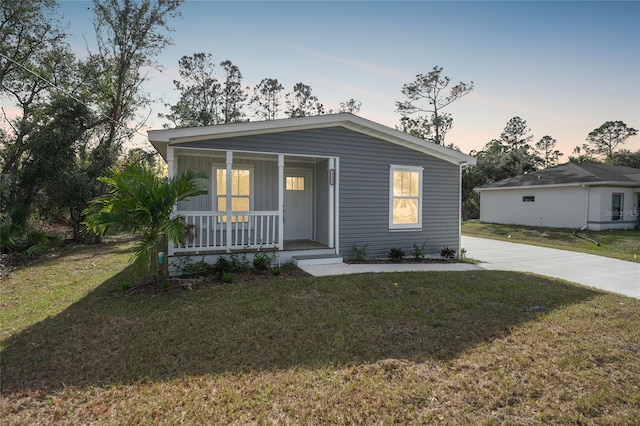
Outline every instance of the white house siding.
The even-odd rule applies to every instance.
[[[585,204],[586,190],[580,187],[572,187],[550,188],[543,188],[525,189],[521,188],[492,190],[485,190],[480,193],[481,201],[481,209],[480,218],[481,222],[534,226],[567,228],[578,228],[583,226],[585,222]],[[525,196],[535,196],[535,202],[522,202]]]
[[[571,228],[582,228],[585,224],[585,214],[587,191],[585,187],[577,185],[568,187],[520,188],[503,188],[496,190],[484,190],[480,192],[481,202],[480,221],[489,223],[511,224],[546,227]],[[630,228],[636,226],[636,213],[638,198],[638,188],[589,186],[588,191],[588,229],[597,230]],[[621,220],[612,221],[612,197],[614,193],[623,193],[623,216]],[[535,202],[523,202],[523,196],[535,196]]]
[[[232,149],[257,152],[267,152],[339,158],[339,216],[340,253],[347,257],[354,255],[352,245],[367,246],[371,256],[386,257],[392,247],[400,247],[408,254],[413,247],[413,242],[420,244],[426,241],[428,253],[436,254],[444,247],[459,250],[459,166],[426,154],[340,127],[294,131],[179,144],[184,148],[190,147],[220,149]],[[391,164],[423,167],[423,226],[421,230],[389,231],[389,168]]]
[[[589,213],[589,229],[597,230],[612,229],[621,229],[634,227],[636,223],[636,218],[638,195],[638,188],[610,187],[590,187],[590,201],[591,207]],[[622,211],[623,215],[621,219],[616,221],[612,220],[612,199],[614,193],[618,193],[623,194],[623,207]]]

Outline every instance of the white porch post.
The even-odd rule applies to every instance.
[[[227,250],[230,250],[232,246],[232,178],[233,151],[226,151],[226,242]]]
[[[279,246],[278,248],[281,252],[284,248],[284,154],[278,154],[278,242]]]
[[[458,185],[459,183],[458,192],[458,237],[457,235],[458,241],[458,258],[462,258],[462,248],[463,250],[461,239],[461,227],[463,206],[462,201],[462,186],[463,166],[462,162],[459,166],[459,180]]]
[[[339,158],[335,158],[335,167],[334,196],[333,200],[334,204],[334,226],[333,235],[335,235],[334,244],[336,254],[339,254],[340,236],[339,231],[340,225],[339,227],[340,211],[339,197],[340,190],[339,179],[340,173]]]
[[[328,162],[328,170],[329,182],[326,183],[329,185],[329,201],[328,205],[329,223],[329,248],[335,248],[335,233],[334,229],[335,221],[335,181],[336,177],[335,162],[335,158],[330,158]]]
[[[175,167],[176,163],[174,157],[174,148],[169,145],[167,147],[167,170],[169,179],[175,176],[176,172]],[[175,255],[175,245],[173,241],[168,241],[168,250],[167,257]],[[172,215],[174,218],[177,214],[177,205],[174,205],[172,211]]]

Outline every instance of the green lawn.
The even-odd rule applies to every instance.
[[[371,274],[338,277],[286,279],[206,286],[125,296],[115,294],[128,282],[131,242],[121,240],[106,245],[72,247],[15,273],[0,286],[2,404],[0,414],[4,424],[375,424],[634,424],[640,416],[640,300],[604,293],[562,281],[511,272],[417,273]]]
[[[475,221],[466,221],[462,223],[462,235],[522,243],[593,254],[640,263],[640,229],[597,231],[584,230],[578,233],[598,242],[599,246],[590,241],[576,237],[571,229],[534,227],[515,225],[489,224]]]

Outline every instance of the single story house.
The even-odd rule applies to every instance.
[[[348,113],[198,127],[148,131],[149,140],[167,162],[169,177],[191,168],[205,171],[210,177],[204,182],[210,193],[178,203],[174,213],[182,215],[195,231],[192,239],[170,243],[168,256],[205,255],[207,262],[224,252],[251,251],[263,248],[275,249],[283,263],[300,254],[354,256],[354,247],[366,247],[371,257],[387,257],[392,247],[399,247],[409,254],[414,244],[426,244],[427,254],[438,254],[443,247],[460,250],[461,172],[462,166],[476,164],[473,157]]]
[[[587,228],[592,230],[621,229],[639,226],[638,210],[640,203],[640,169],[622,166],[614,166],[598,164],[574,163],[569,162],[561,165],[499,181],[475,189],[480,195],[480,218],[482,222],[550,227],[575,228]]]

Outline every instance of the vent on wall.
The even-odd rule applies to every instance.
[[[523,202],[535,202],[535,196],[523,196],[522,199]]]

